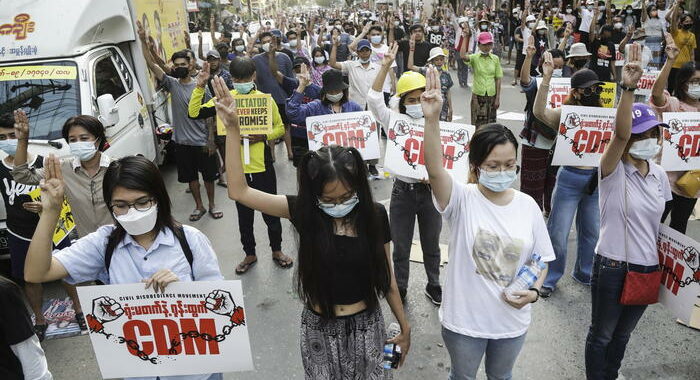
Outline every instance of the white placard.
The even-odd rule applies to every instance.
[[[424,119],[413,119],[407,116],[393,113],[387,131],[387,141],[384,165],[385,169],[394,174],[421,180],[429,178],[425,167],[423,142],[424,136]],[[451,174],[455,180],[463,183],[467,182],[469,170],[468,156],[469,148],[469,143],[475,131],[475,126],[465,124],[445,122],[440,122],[440,131],[443,153],[443,165]]]
[[[86,311],[92,344],[103,378],[187,375],[252,370],[253,365],[243,303],[241,280],[231,281],[193,282],[177,282],[169,284],[162,295],[144,287],[143,283],[131,284],[79,287],[78,292],[81,303]]]
[[[652,88],[657,79],[659,75],[660,71],[649,71],[643,73],[639,80],[637,84],[637,88],[634,93],[636,95],[640,95],[647,96],[651,95]]]
[[[603,152],[613,135],[616,109],[610,108],[573,106],[563,105],[561,113],[561,117],[557,135],[556,146],[553,158],[552,165],[581,166],[588,166],[597,167]]]
[[[310,150],[316,151],[324,146],[335,145],[347,147],[353,147],[357,149],[365,160],[379,159],[380,153],[378,131],[377,123],[371,112],[367,111],[358,112],[340,113],[308,117],[306,118],[307,136]]]
[[[665,112],[663,115],[663,121],[670,126],[663,130],[663,148],[661,164],[664,169],[668,171],[682,171],[700,169],[700,112]]]
[[[700,295],[700,244],[692,239],[680,233],[665,225],[661,225],[657,241],[657,245],[660,265],[663,272],[659,296],[659,302],[669,309],[675,317],[685,324],[700,330],[700,303],[698,299]]]
[[[561,107],[564,101],[569,94],[571,86],[571,78],[551,78],[549,86],[549,90],[547,96],[547,101],[546,108],[552,109]],[[537,81],[538,88],[541,84],[543,79],[538,76]]]

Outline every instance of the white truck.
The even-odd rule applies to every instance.
[[[173,52],[186,48],[187,14],[184,0],[14,0],[2,2],[0,13],[0,114],[20,108],[27,112],[30,122],[30,151],[36,154],[65,156],[69,155],[68,145],[61,135],[62,126],[69,117],[81,114],[97,116],[105,125],[109,147],[106,152],[113,157],[140,154],[156,162],[161,162],[164,150],[155,133],[157,126],[170,120],[167,94],[157,90],[155,82],[148,70],[143,57],[143,47],[136,34],[136,20],[142,23],[156,54],[166,61]],[[5,237],[0,235],[0,256],[6,245]],[[0,201],[0,219],[5,220],[4,206]]]

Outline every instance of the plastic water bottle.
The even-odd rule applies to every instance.
[[[401,347],[395,344],[386,342],[384,348],[384,359],[382,364],[384,369],[388,370],[397,368],[401,358]],[[394,338],[400,334],[401,332],[400,326],[395,322],[390,324],[387,333],[387,338],[390,339]]]
[[[505,292],[508,297],[512,299],[516,299],[520,296],[514,296],[512,292],[529,289],[537,281],[538,277],[544,268],[545,267],[545,263],[541,261],[541,256],[535,253],[519,270],[514,280],[505,288]]]

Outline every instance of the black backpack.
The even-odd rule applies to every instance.
[[[188,243],[184,231],[184,227],[181,225],[179,225],[174,228],[173,232],[175,236],[179,242],[182,250],[191,268],[193,264],[193,255],[190,247]],[[108,238],[105,254],[105,267],[108,275],[109,273],[109,269],[111,264],[111,260],[115,249],[118,242],[117,239],[116,234],[112,233]]]

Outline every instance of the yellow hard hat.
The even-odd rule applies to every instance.
[[[400,77],[397,83],[397,91],[396,96],[399,97],[406,93],[419,89],[426,87],[426,78],[421,74],[417,72],[411,71],[407,71]]]

